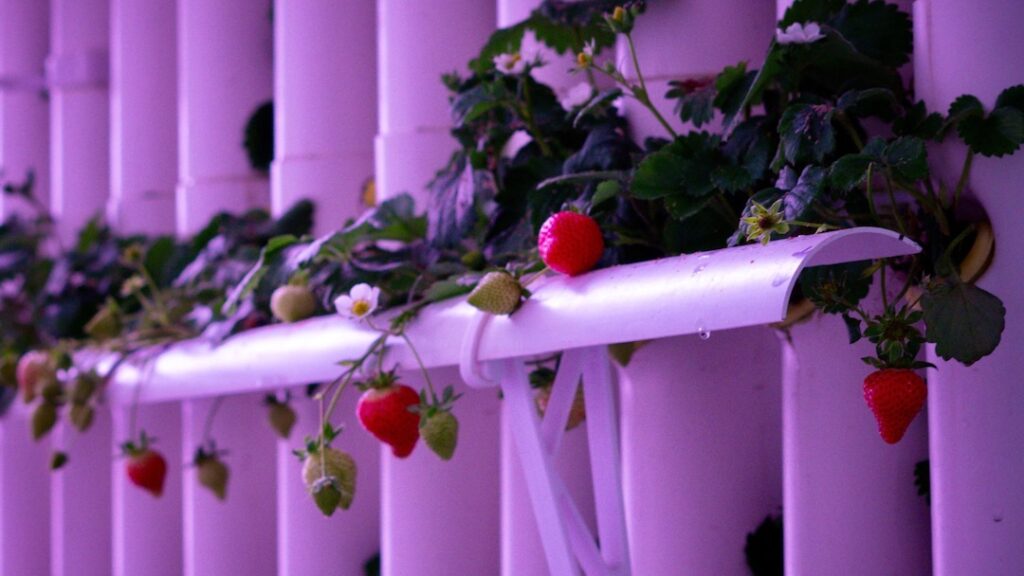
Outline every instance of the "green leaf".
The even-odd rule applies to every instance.
[[[860,320],[853,317],[849,314],[844,313],[842,317],[845,326],[847,330],[850,344],[853,344],[862,339],[862,334],[860,326],[861,324]]]
[[[819,166],[807,166],[801,174],[795,186],[783,196],[784,216],[786,220],[808,220],[810,216],[814,214],[814,206],[821,196],[824,189],[823,183],[825,179],[825,169]]]
[[[591,199],[590,208],[593,209],[603,203],[617,196],[621,190],[621,184],[616,180],[606,180],[599,183],[596,188],[594,194]]]
[[[861,154],[848,154],[838,159],[831,167],[829,173],[829,181],[831,186],[835,189],[844,192],[848,192],[858,186],[865,178],[868,168],[872,161],[871,157]]]
[[[669,81],[671,88],[666,94],[666,98],[677,100],[674,111],[683,123],[689,122],[698,128],[712,120],[714,113],[715,89],[710,77],[705,83],[699,80]]]
[[[929,167],[927,161],[927,154],[924,141],[918,138],[910,136],[906,137],[900,137],[891,142],[888,146],[885,153],[885,161],[898,175],[909,181],[916,181],[927,177],[929,173]]]
[[[456,280],[445,280],[432,283],[423,295],[426,301],[433,302],[437,302],[455,297],[460,295],[469,293],[473,289],[473,285],[461,283]]]
[[[909,61],[913,45],[913,28],[909,14],[900,10],[898,6],[881,0],[859,0],[844,7],[832,25],[864,55],[891,67],[898,67]]]
[[[691,133],[678,139],[669,145],[647,156],[638,166],[632,182],[631,191],[634,197],[645,199],[653,199],[686,195],[696,199],[701,199],[711,194],[715,188],[711,178],[711,173],[715,165],[714,157],[717,140],[706,133]]]
[[[267,244],[261,251],[257,261],[237,285],[230,290],[220,312],[226,316],[230,316],[235,311],[242,300],[252,293],[269,270],[269,262],[278,255],[282,250],[295,244],[299,241],[295,236],[289,235],[275,237],[269,240]]]
[[[808,298],[824,313],[833,314],[840,313],[844,314],[850,311],[850,306],[855,306],[867,295],[874,277],[866,272],[872,267],[870,260],[843,264],[807,268],[802,272],[799,280],[802,292]]]
[[[711,174],[711,180],[715,187],[727,192],[738,192],[747,188],[753,184],[754,180],[748,171],[743,167],[730,164],[722,164],[714,168]]]
[[[995,104],[995,108],[1010,107],[1024,112],[1024,85],[1017,85],[1004,89],[997,98]]]
[[[1000,341],[1005,325],[1005,307],[998,297],[972,284],[967,284],[954,277],[947,277],[932,282],[921,301],[926,327],[925,339],[935,344],[935,353],[945,360],[954,359],[968,366],[994,351]]]
[[[795,104],[788,107],[780,118],[778,129],[780,137],[780,149],[788,162],[795,165],[810,162],[820,162],[835,149],[835,136],[832,124],[834,109],[827,105]]]
[[[718,76],[715,81],[715,96],[713,104],[722,112],[726,119],[725,124],[731,124],[739,111],[758,73],[752,71],[748,72],[746,62],[741,62],[735,66],[727,66]]]
[[[984,156],[1001,157],[1005,155],[1014,153],[1024,141],[1024,113],[1014,107],[1004,107],[993,110],[986,118],[978,115],[970,115],[962,119],[957,125],[958,134],[973,151]]]

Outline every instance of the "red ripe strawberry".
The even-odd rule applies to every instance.
[[[357,405],[357,415],[360,422],[365,429],[381,441],[391,446],[395,457],[404,458],[411,454],[419,438],[419,414],[409,411],[410,407],[419,405],[420,399],[416,391],[408,386],[394,383],[388,379],[385,385],[368,389],[362,395]]]
[[[583,273],[594,267],[600,259],[604,250],[604,243],[601,230],[594,218],[568,210],[551,215],[542,226],[538,236],[538,247],[541,258],[547,266],[556,271],[571,276],[575,276]]]
[[[865,401],[875,416],[878,423],[879,432],[883,440],[890,444],[895,444],[902,438],[908,427],[924,405],[927,395],[927,389],[924,380],[913,371],[908,369],[890,369],[874,371],[865,379],[863,389]]]
[[[161,496],[167,471],[166,461],[160,453],[148,448],[140,449],[129,449],[126,470],[129,480],[134,484],[142,488],[157,497]]]

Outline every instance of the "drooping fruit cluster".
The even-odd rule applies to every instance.
[[[538,236],[538,248],[541,258],[548,267],[563,274],[574,276],[587,272],[595,266],[601,258],[604,250],[604,241],[600,227],[594,219],[586,215],[570,211],[562,211],[552,215],[543,223]]]
[[[305,451],[296,451],[296,455],[303,461],[302,476],[305,485],[318,508],[324,515],[330,517],[337,509],[348,510],[354,498],[356,486],[357,466],[349,454],[329,446],[338,433],[329,426],[325,426],[323,440],[307,438]]]
[[[420,404],[420,397],[414,389],[406,385],[397,383],[395,376],[389,372],[381,375],[370,382],[358,402],[356,412],[361,425],[380,441],[391,446],[394,455],[399,458],[405,458],[411,454],[420,436],[419,426],[420,415],[409,409]]]
[[[162,455],[150,447],[152,440],[143,431],[138,442],[128,441],[122,445],[122,453],[127,458],[125,468],[126,474],[131,482],[155,496],[160,497],[163,491],[167,470],[166,461]]]
[[[923,407],[927,396],[927,388],[923,379],[911,369],[886,368],[871,373],[864,381],[863,390],[865,401],[877,420],[879,432],[883,440],[891,445],[901,440],[910,424]]]

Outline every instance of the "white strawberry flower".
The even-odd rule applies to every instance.
[[[560,100],[560,104],[567,110],[571,110],[576,107],[586,104],[593,97],[593,88],[588,82],[581,82],[569,90]]]
[[[378,302],[380,293],[380,289],[365,283],[361,283],[354,286],[347,295],[342,295],[336,298],[334,302],[337,313],[344,317],[359,320],[363,319],[375,311],[378,306]]]
[[[807,44],[812,43],[824,38],[819,24],[815,22],[808,22],[806,23],[794,23],[783,30],[776,30],[776,39],[779,44]]]
[[[493,62],[497,70],[503,74],[516,75],[523,73],[526,68],[527,62],[518,51],[513,53],[504,53],[494,57]]]

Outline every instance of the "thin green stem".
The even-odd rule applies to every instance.
[[[642,73],[634,43],[630,33],[625,34],[634,68],[640,87],[641,92],[639,95],[634,88],[633,93],[634,97],[650,110],[655,117],[672,137],[673,139],[679,137],[676,132],[653,104],[649,96],[644,77]]]
[[[532,101],[528,78],[521,78],[519,81],[522,88],[525,104],[518,106],[520,115],[527,127],[527,129],[540,149],[543,156],[548,157],[552,156],[552,150],[537,127],[532,112]]]
[[[860,136],[857,132],[855,127],[847,115],[841,111],[837,111],[835,115],[841,125],[847,133],[859,151],[863,150],[864,144]]]
[[[974,151],[968,150],[962,169],[961,174],[956,187],[952,203],[951,210],[955,211],[958,205],[959,200],[968,182],[973,163]]]
[[[895,194],[893,189],[892,180],[890,172],[887,169],[885,175],[888,196],[890,201],[890,207],[898,228],[903,237],[907,235],[907,231],[903,222],[902,218],[899,213],[899,207],[896,201]]]
[[[212,445],[212,436],[211,438],[212,425],[217,413],[219,410],[224,399],[224,397],[217,397],[213,402],[211,407],[206,417],[203,430],[202,439],[203,445]]]
[[[880,286],[883,309],[888,310],[889,308],[886,283],[886,267],[885,259],[880,259]]]
[[[406,344],[412,353],[422,373],[431,396],[431,400],[436,404],[439,400],[425,364],[411,340],[403,330],[399,334]]]
[[[867,168],[865,194],[871,216],[877,225],[882,223],[877,212],[873,194],[873,171],[874,165],[873,163],[869,163]]]

